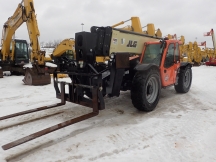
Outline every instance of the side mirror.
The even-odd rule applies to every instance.
[[[165,39],[161,39],[163,40],[160,40],[161,44],[160,48],[166,48],[166,43]]]

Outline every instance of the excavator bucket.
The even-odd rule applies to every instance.
[[[51,83],[51,78],[49,73],[43,73],[39,74],[34,71],[34,69],[28,68],[27,67],[25,74],[25,78],[24,76],[23,82],[27,85],[46,85]]]
[[[3,78],[3,71],[0,66],[0,78]]]

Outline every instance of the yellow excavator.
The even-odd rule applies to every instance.
[[[73,39],[65,39],[59,43],[53,51],[53,52],[50,56],[45,58],[46,62],[51,62],[57,64],[55,63],[61,64],[65,64],[66,61],[64,61],[65,59],[68,60],[68,59],[71,60],[75,60],[75,40]],[[57,77],[60,78],[64,78],[68,76],[67,74],[59,73],[58,73]],[[53,74],[50,75],[53,76]]]
[[[69,58],[74,59],[75,55],[75,40],[73,39],[65,39],[59,43],[53,51],[53,53],[49,56],[51,57],[46,57],[46,61],[51,61],[52,58],[57,58],[63,55],[66,57],[71,57]]]
[[[51,79],[50,75],[56,70],[56,67],[50,67],[46,66],[46,61],[49,60],[45,58],[45,52],[40,49],[39,41],[38,39],[40,35],[37,22],[34,5],[33,0],[23,0],[19,3],[17,8],[12,16],[8,18],[8,20],[4,23],[3,27],[1,45],[2,43],[2,48],[0,52],[0,77],[3,76],[3,71],[10,71],[13,73],[21,73],[25,74],[23,82],[28,85],[45,85],[51,83]],[[30,41],[30,45],[32,49],[30,56],[29,57],[28,50],[28,44],[26,40],[12,39],[15,32],[24,22],[26,23],[29,37]],[[57,56],[65,53],[61,51],[61,46],[56,49],[56,50]],[[29,63],[29,58],[31,61],[32,67],[23,68],[23,66]],[[72,49],[72,47],[67,46],[67,49]],[[62,41],[63,44],[66,41]]]

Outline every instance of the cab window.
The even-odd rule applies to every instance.
[[[175,52],[175,61],[180,61],[179,54],[179,45],[180,44],[176,43]]]
[[[28,48],[26,42],[24,42],[18,41],[20,42],[16,42],[15,47],[15,54],[17,59],[19,60],[20,58],[20,60],[24,59],[28,59]]]
[[[150,44],[146,46],[146,51],[145,49],[144,57],[142,61],[142,62],[147,64],[152,63],[156,64],[156,65],[160,66],[161,56],[161,51],[160,53],[161,47],[160,49],[161,44],[157,43],[159,44]]]
[[[164,65],[165,68],[167,68],[171,67],[174,63],[174,44],[172,44],[174,43],[170,44],[167,51],[165,60]]]

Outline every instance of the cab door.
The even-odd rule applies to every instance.
[[[179,49],[180,46],[178,42],[175,43],[174,59],[174,72],[173,79],[175,84],[176,80],[177,74],[179,67],[180,69],[180,47]]]
[[[167,51],[165,51],[165,56],[164,61],[161,67],[161,76],[162,86],[165,87],[171,85],[173,85],[175,82],[177,73],[177,69],[178,69],[180,65],[179,56],[179,51],[178,44],[176,43],[170,43],[167,49]]]

